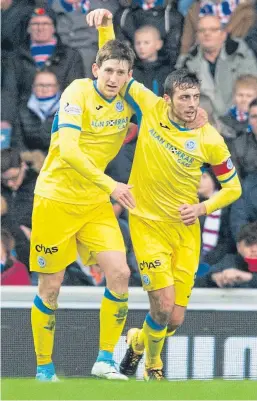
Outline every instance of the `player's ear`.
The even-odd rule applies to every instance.
[[[133,70],[130,70],[128,74],[129,79],[127,80],[130,80],[131,79],[133,74]]]
[[[169,95],[165,94],[164,93],[163,98],[168,105],[172,104],[171,103],[171,99]]]
[[[98,78],[98,75],[99,67],[95,62],[92,66],[92,72],[95,78]]]

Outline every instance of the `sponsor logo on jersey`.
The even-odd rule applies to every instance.
[[[150,269],[149,270],[153,268],[155,269],[157,267],[161,266],[161,261],[159,260],[155,260],[153,261],[143,261],[139,263],[140,270],[144,270],[144,268]]]
[[[196,149],[197,145],[195,141],[193,140],[187,140],[185,143],[185,149],[189,151],[192,151]]]
[[[148,275],[144,274],[141,276],[142,281],[145,285],[149,285],[150,283],[150,279]]]
[[[69,114],[72,115],[81,115],[82,113],[81,107],[77,105],[70,105],[68,102],[64,107],[64,111]]]
[[[118,112],[122,112],[124,110],[124,106],[122,101],[117,101],[115,107]]]
[[[120,130],[125,129],[129,122],[128,116],[124,118],[114,119],[102,121],[97,120],[93,120],[91,123],[91,126],[95,128],[114,127],[116,127]]]
[[[37,261],[38,265],[42,268],[44,268],[46,265],[46,261],[43,257],[39,256],[38,255]]]
[[[161,122],[160,121],[160,126],[163,128],[170,130],[170,128],[166,125]]]
[[[98,111],[104,107],[101,105],[97,106],[96,105],[96,110],[98,110]]]
[[[41,244],[37,244],[35,247],[36,251],[39,252],[44,252],[44,254],[52,254],[58,252],[58,247],[56,246],[51,247],[47,247]]]
[[[176,162],[186,167],[190,167],[194,161],[195,159],[177,148],[169,142],[164,139],[158,132],[151,128],[148,132],[149,132],[152,137],[161,145],[170,152],[176,156]]]

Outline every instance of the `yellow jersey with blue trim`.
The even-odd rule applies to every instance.
[[[136,201],[136,208],[131,213],[153,220],[168,221],[181,221],[178,208],[183,204],[194,204],[199,202],[197,193],[202,173],[201,169],[204,163],[212,165],[214,171],[222,186],[221,190],[211,199],[205,202],[207,214],[232,202],[240,196],[241,187],[227,147],[221,135],[208,123],[201,128],[192,130],[179,126],[176,122],[169,120],[168,106],[164,99],[157,96],[147,89],[143,85],[132,79],[122,90],[123,98],[136,110],[139,127],[139,135],[129,182],[133,187],[132,192]]]
[[[125,137],[130,119],[133,113],[132,109],[120,95],[108,100],[98,91],[97,82],[89,79],[78,79],[69,85],[63,93],[61,97],[59,110],[53,120],[50,148],[36,184],[35,193],[43,197],[68,203],[77,204],[88,204],[106,202],[116,186],[116,182],[104,174],[106,166],[116,155],[121,147]]]

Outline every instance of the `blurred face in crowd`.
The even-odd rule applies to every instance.
[[[235,92],[234,99],[235,104],[240,112],[248,112],[250,103],[257,97],[257,92],[255,88],[246,87],[242,86],[239,86],[236,90]]]
[[[65,0],[66,3],[71,4],[75,4],[80,2],[82,0]]]
[[[255,259],[257,258],[257,242],[256,244],[248,245],[244,242],[246,241],[242,241],[238,243],[237,242],[237,247],[238,251],[244,258]]]
[[[136,52],[138,56],[141,60],[149,61],[153,61],[157,60],[158,55],[158,51],[161,49],[162,45],[162,40],[160,39],[160,35],[157,29],[153,28],[143,30],[139,30],[135,32],[135,37],[134,44]]]
[[[29,26],[29,31],[31,38],[31,40],[36,42],[39,43],[46,43],[48,42],[52,39],[55,32],[55,28],[53,22],[51,18],[45,15],[41,15],[43,16],[33,16],[30,21]]]
[[[59,88],[56,75],[55,74],[48,72],[41,72],[36,75],[33,86],[33,91],[37,98],[46,98],[54,96],[58,92]]]
[[[26,165],[23,161],[20,167],[11,168],[1,174],[1,181],[4,186],[7,187],[13,191],[17,191],[18,189],[21,185],[25,177]]]
[[[249,123],[251,126],[252,130],[257,140],[257,106],[252,106],[249,111]]]
[[[226,39],[226,33],[221,29],[221,25],[219,19],[214,16],[206,16],[199,19],[198,27],[197,32],[197,38],[200,45],[204,52],[210,53],[215,52],[220,50],[223,44]]]
[[[197,110],[199,106],[200,98],[200,88],[197,86],[191,87],[182,86],[174,88],[174,92],[172,98],[166,94],[164,95],[164,99],[169,106],[170,106],[169,111],[169,117],[176,122],[190,123],[193,122],[196,116]]]
[[[110,99],[116,96],[127,81],[131,78],[132,74],[132,70],[129,70],[129,64],[127,60],[110,59],[103,61],[102,66],[98,66],[95,62],[92,68],[93,74],[97,79],[97,87],[101,94],[108,99]]]
[[[215,184],[212,178],[208,172],[204,172],[201,177],[200,183],[198,191],[198,194],[203,197],[208,199],[215,191]]]
[[[7,10],[12,4],[13,0],[0,0],[0,8],[3,10]]]

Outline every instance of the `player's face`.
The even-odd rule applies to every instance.
[[[100,68],[97,64],[94,64],[92,70],[94,75],[97,79],[97,86],[99,91],[108,99],[110,99],[116,96],[124,85],[132,76],[132,71],[129,71],[129,63],[125,60],[110,59],[103,62]]]
[[[248,112],[249,106],[249,105],[257,96],[256,90],[253,88],[248,88],[240,87],[236,90],[234,98],[235,102],[235,103],[237,107],[240,112]]]
[[[252,130],[256,137],[257,139],[257,106],[254,106],[250,108],[249,113],[249,122],[251,126]]]
[[[196,116],[198,105],[199,107],[200,93],[199,87],[186,88],[182,88],[176,87],[173,95],[172,100],[169,96],[165,95],[165,99],[171,108],[170,115],[174,116],[178,120],[187,123],[193,122]]]

